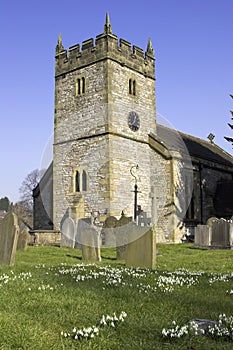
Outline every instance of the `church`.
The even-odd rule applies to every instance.
[[[233,157],[213,143],[213,135],[209,134],[209,140],[203,140],[171,129],[156,123],[155,69],[155,56],[150,38],[145,51],[114,34],[107,13],[103,33],[73,46],[68,51],[64,48],[60,35],[56,48],[54,130],[53,161],[33,192],[34,204],[34,230],[41,231],[45,230],[60,231],[64,217],[71,217],[77,228],[79,219],[90,218],[93,214],[101,224],[110,216],[119,218],[123,215],[132,218],[139,225],[150,226],[152,214],[152,197],[156,203],[156,242],[164,242],[176,243],[180,242],[185,232],[193,232],[196,225],[205,223],[212,216],[230,218],[233,213]]]

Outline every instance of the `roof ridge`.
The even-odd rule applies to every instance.
[[[220,151],[224,153],[227,157],[231,158],[231,160],[233,160],[233,156],[224,149],[217,144],[213,142],[208,141],[202,138],[192,135],[189,134],[175,129],[173,129],[167,126],[161,125],[163,124],[157,124],[160,126],[166,129],[170,129],[168,130],[174,131],[181,135],[181,136],[186,137],[192,140],[203,143],[209,147],[215,147]]]

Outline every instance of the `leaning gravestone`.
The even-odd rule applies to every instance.
[[[9,212],[4,218],[1,224],[0,229],[0,264],[4,265],[10,265],[10,266],[14,265],[16,251],[18,239],[19,231],[18,220],[17,216],[13,213]]]
[[[29,232],[25,229],[19,232],[19,233],[17,245],[17,250],[25,251],[27,248],[28,243],[30,240],[30,236]]]

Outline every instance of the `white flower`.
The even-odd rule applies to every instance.
[[[93,332],[98,334],[99,330],[97,327],[94,327],[93,330]]]

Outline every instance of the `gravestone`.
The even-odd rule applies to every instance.
[[[121,216],[121,217],[116,223],[116,256],[117,260],[124,260],[126,259],[126,255],[127,247],[129,240],[129,234],[134,224],[132,221],[132,217]]]
[[[210,227],[212,228],[214,222],[218,221],[219,219],[215,217],[211,217],[207,220],[206,224]]]
[[[71,217],[67,216],[61,224],[61,247],[74,248],[75,244],[75,225],[74,221]]]
[[[25,251],[27,248],[28,243],[30,240],[30,236],[29,232],[25,229],[23,231],[22,229],[19,233],[17,245],[17,250]]]
[[[152,209],[152,217],[151,219],[152,227],[141,227],[133,226],[130,232],[129,241],[127,246],[126,261],[126,266],[154,269],[156,268],[156,238],[157,216],[156,189],[155,186],[152,186],[150,195],[152,203],[151,207]]]
[[[213,222],[212,231],[212,237],[211,246],[212,248],[225,249],[230,249],[231,247],[231,226],[232,224],[228,221],[224,219],[220,219],[220,220]]]
[[[86,225],[82,230],[80,234],[81,238],[82,250],[82,260],[97,261],[101,261],[100,246],[100,232],[94,227],[90,225]]]
[[[108,216],[103,225],[102,234],[103,240],[102,244],[107,247],[116,247],[116,232],[117,218],[113,216]]]
[[[127,245],[126,264],[127,267],[137,267],[144,268],[155,269],[156,265],[156,245],[155,230],[152,228],[148,228],[147,232],[143,231],[143,235],[142,232],[143,228],[134,226],[130,234],[130,243]],[[134,241],[133,239],[134,237],[140,237]]]
[[[2,222],[1,221],[0,232],[0,264],[10,265],[10,266],[14,265],[16,251],[18,239],[19,231],[18,220],[17,216],[13,213],[9,212],[4,218]]]
[[[196,229],[195,230],[195,246],[200,247],[209,247],[211,242],[211,236],[212,228],[206,225],[197,225]]]
[[[189,321],[189,323],[191,323],[195,322],[195,323],[197,327],[197,331],[198,335],[203,335],[203,330],[205,335],[207,332],[208,334],[209,327],[214,327],[218,325],[218,322],[214,320],[204,319],[200,319],[196,318]]]

